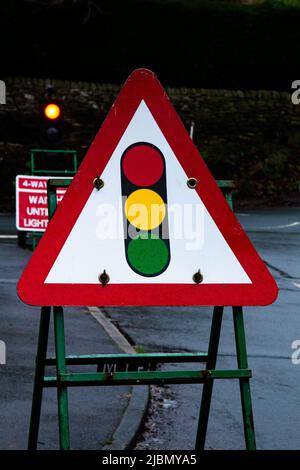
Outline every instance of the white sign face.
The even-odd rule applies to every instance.
[[[18,294],[23,301],[31,305],[71,306],[88,305],[116,306],[213,305],[231,306],[265,305],[274,301],[278,293],[276,284],[239,223],[156,77],[150,70],[138,69],[131,74],[98,132],[68,190],[18,283]]]
[[[250,279],[226,241],[196,192],[187,186],[187,180],[190,175],[186,175],[171,148],[144,101],[142,101],[118,144],[101,176],[105,186],[98,192],[95,188],[91,194],[45,280],[45,284],[99,284],[98,276],[103,268],[109,273],[110,282],[114,284],[141,284],[145,283],[174,284],[192,284],[191,274],[201,269],[204,284],[252,284]],[[168,266],[161,274],[146,278],[131,269],[126,258],[124,247],[124,202],[122,198],[120,165],[123,153],[128,147],[137,142],[146,142],[158,148],[165,158],[167,198],[168,236],[170,247],[170,260]]]

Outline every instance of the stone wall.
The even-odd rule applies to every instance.
[[[235,179],[238,189],[237,198],[255,198],[269,201],[280,202],[297,195],[297,183],[300,178],[300,107],[292,104],[290,94],[276,91],[242,91],[176,88],[167,88],[167,92],[187,128],[193,120],[195,124],[194,140],[204,158],[216,178]],[[48,81],[39,79],[17,78],[8,78],[6,82],[7,94],[7,104],[0,107],[0,211],[13,210],[14,184],[15,175],[28,171],[29,149],[39,146],[39,102],[45,91]],[[78,150],[81,160],[120,89],[118,85],[52,80],[57,96],[64,100],[65,148]]]

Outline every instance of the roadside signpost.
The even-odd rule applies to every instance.
[[[47,182],[50,177],[42,177],[26,175],[18,175],[16,178],[16,226],[19,231],[34,231],[44,232],[48,225],[48,207]],[[66,191],[66,188],[59,188],[57,191],[57,204],[61,201]]]
[[[72,150],[54,149],[32,149],[30,153],[30,169],[31,175],[18,175],[16,178],[16,226],[18,230],[18,241],[19,246],[25,247],[28,232],[31,232],[32,246],[34,251],[48,224],[47,208],[47,192],[46,183],[50,176],[55,178],[58,175],[71,178],[77,172],[78,166],[78,162],[77,151]],[[59,202],[64,194],[65,190],[61,188],[57,195]],[[43,190],[43,196],[37,197]]]
[[[36,449],[43,387],[57,387],[61,449],[70,447],[67,391],[69,386],[81,386],[164,383],[204,383],[196,445],[196,450],[204,449],[214,379],[239,379],[246,445],[247,449],[255,449],[255,441],[249,380],[252,374],[248,368],[242,305],[266,305],[275,301],[278,289],[274,280],[244,232],[193,143],[160,84],[152,72],[141,68],[130,76],[102,126],[57,210],[57,188],[68,187],[69,181],[52,179],[48,181],[49,214],[54,217],[18,283],[18,294],[25,303],[42,306],[41,320],[29,441],[29,448]],[[62,306],[82,305],[125,306],[166,305],[213,305],[214,309],[208,353],[184,354],[125,355],[104,356],[66,356]],[[224,306],[232,306],[238,366],[237,370],[216,370],[216,361]],[[137,363],[141,359],[152,364],[182,362],[206,363],[205,370],[173,371],[144,370],[105,372],[99,368],[102,363],[125,364]],[[53,306],[55,332],[56,358],[46,358],[50,313]],[[67,369],[68,364],[98,364],[98,372],[70,373]],[[45,377],[45,366],[56,364],[56,377]]]

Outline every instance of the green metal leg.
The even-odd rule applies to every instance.
[[[256,450],[255,434],[253,416],[251,397],[249,378],[239,378],[240,385],[240,389],[243,417],[245,441],[247,451],[248,450]],[[233,317],[235,334],[238,368],[241,369],[247,369],[248,367],[247,353],[245,335],[243,315],[242,307],[233,307]]]
[[[37,352],[35,373],[33,395],[28,443],[28,450],[36,450],[37,446],[39,428],[43,388],[43,384],[45,372],[45,364],[47,352],[51,307],[42,307],[41,312],[39,332]]]
[[[70,448],[69,421],[68,408],[68,396],[67,387],[60,383],[60,379],[61,373],[66,373],[66,363],[64,323],[63,311],[63,307],[54,307],[54,328],[55,338],[56,360],[56,367],[58,384],[57,385],[58,411],[59,425],[60,447],[61,450],[69,450]]]
[[[203,389],[200,410],[199,422],[198,426],[195,449],[198,451],[204,450],[207,430],[210,408],[212,394],[213,388],[213,378],[203,385]],[[207,362],[206,369],[215,369],[216,365],[218,350],[223,314],[223,307],[214,307],[212,323],[209,343],[208,352],[208,358]]]

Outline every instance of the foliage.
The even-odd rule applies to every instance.
[[[298,184],[300,180],[300,151],[296,148],[284,146],[279,146],[275,143],[265,147],[265,152],[258,141],[253,142],[252,146],[246,145],[244,147],[242,142],[238,140],[233,143],[212,139],[206,148],[200,149],[201,153],[213,174],[218,179],[234,179],[236,186],[236,199],[240,201],[247,200],[253,200],[262,203],[274,203],[279,204],[290,197],[297,197],[298,188]]]
[[[285,1],[268,0],[259,5],[245,5],[218,0],[101,0],[71,0],[48,2],[44,0],[29,1],[12,0],[0,3],[0,40],[4,46],[1,55],[1,68],[3,76],[25,76],[46,77],[112,83],[121,83],[135,67],[145,66],[155,71],[164,83],[174,86],[233,89],[266,89],[287,90],[300,68],[300,56],[294,51],[300,40],[300,8],[290,8]]]

